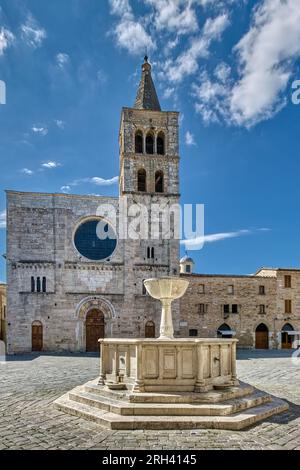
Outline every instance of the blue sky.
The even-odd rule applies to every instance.
[[[251,273],[261,266],[300,267],[299,234],[300,106],[292,103],[292,83],[300,77],[300,12],[298,0],[53,0],[0,0],[0,79],[7,84],[6,105],[0,105],[0,252],[5,254],[5,189],[30,191],[117,195],[118,155],[118,131],[121,107],[133,105],[140,74],[140,67],[146,48],[153,66],[154,77],[162,109],[181,111],[181,191],[183,203],[205,203],[205,226],[206,242],[202,250],[190,252],[197,264],[197,271],[209,273]],[[5,280],[5,262],[0,260],[0,280]]]

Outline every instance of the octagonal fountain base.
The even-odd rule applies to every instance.
[[[239,430],[288,409],[288,405],[283,401],[273,397],[246,384],[240,384],[236,377],[236,339],[198,339],[109,339],[101,340],[101,366],[99,379],[92,381],[69,392],[55,401],[55,406],[62,411],[85,418],[111,429],[182,429],[211,428]]]

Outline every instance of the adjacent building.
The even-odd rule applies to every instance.
[[[181,261],[181,275],[187,277],[190,281],[188,289],[180,303],[179,336],[226,337],[235,337],[239,340],[238,347],[263,349],[274,348],[279,349],[283,348],[288,349],[297,347],[300,339],[300,269],[262,268],[253,275],[218,275],[196,274],[192,272],[193,262],[191,258],[184,257]]]

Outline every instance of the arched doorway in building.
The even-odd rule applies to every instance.
[[[39,321],[34,321],[32,324],[32,351],[42,351],[43,347],[43,326],[41,322]]]
[[[99,352],[99,344],[98,342],[99,338],[104,338],[105,332],[105,326],[104,315],[99,309],[93,309],[87,312],[86,319],[86,352]]]
[[[218,328],[217,333],[217,337],[220,338],[232,338],[232,331],[230,327],[226,324],[224,323]]]
[[[269,332],[268,327],[264,324],[262,323],[257,326],[255,333],[255,348],[258,349],[268,349],[269,347]]]
[[[294,329],[292,325],[288,323],[286,323],[283,327],[281,333],[281,348],[284,349],[292,349],[293,335],[288,334],[288,332],[293,331],[294,331]]]
[[[148,321],[145,325],[145,338],[155,338],[155,323],[152,321]]]

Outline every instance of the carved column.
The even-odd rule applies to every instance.
[[[136,346],[136,376],[134,385],[132,391],[138,393],[144,392],[143,369],[143,354],[142,345],[138,344]]]
[[[105,385],[106,371],[106,349],[104,344],[102,341],[98,341],[100,342],[100,377],[99,375],[98,385]]]
[[[232,385],[238,386],[239,384],[239,382],[237,378],[236,367],[236,341],[233,341],[231,345],[231,369]]]

